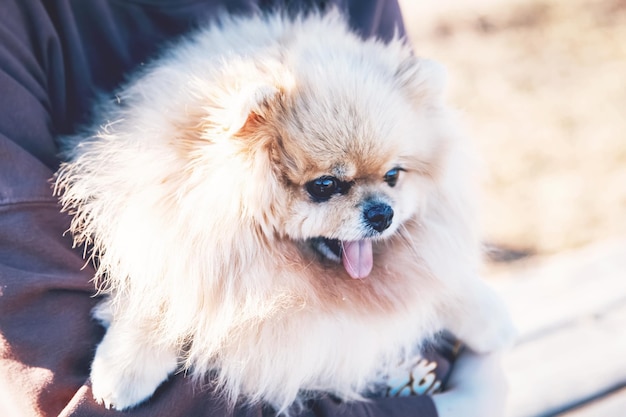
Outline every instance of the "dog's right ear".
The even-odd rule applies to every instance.
[[[447,83],[447,73],[445,67],[437,62],[432,60],[421,58],[412,55],[403,60],[398,67],[395,74],[396,79],[402,88],[409,92],[412,98],[420,102],[426,100],[438,102],[442,99]]]

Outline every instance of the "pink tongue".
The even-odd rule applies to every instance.
[[[373,265],[373,256],[371,240],[365,239],[366,240],[353,241],[349,242],[345,241],[343,243],[343,248],[342,259],[344,267],[350,276],[355,279],[359,279],[367,277],[371,272]]]

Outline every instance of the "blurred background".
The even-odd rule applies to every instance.
[[[407,30],[417,55],[432,58],[447,66],[449,74],[448,100],[459,110],[483,164],[483,226],[489,254],[485,275],[506,298],[520,330],[520,339],[504,363],[512,383],[509,416],[626,417],[626,352],[626,0],[401,0]]]

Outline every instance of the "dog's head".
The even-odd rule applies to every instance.
[[[351,278],[363,278],[369,274],[374,263],[372,244],[400,234],[405,223],[416,218],[427,196],[429,185],[435,175],[444,140],[438,130],[441,80],[440,69],[432,62],[410,58],[392,72],[387,68],[358,68],[347,63],[335,63],[339,68],[324,74],[321,68],[301,67],[294,76],[293,85],[262,101],[272,132],[271,159],[281,191],[276,203],[283,206],[277,232],[292,239],[305,241],[326,259],[342,263]]]
[[[352,278],[363,278],[370,273],[373,263],[373,244],[400,235],[406,223],[417,218],[437,171],[440,158],[445,146],[442,94],[444,77],[442,68],[434,62],[416,58],[403,48],[389,48],[373,42],[364,48],[342,51],[343,55],[324,56],[325,51],[309,52],[312,56],[282,57],[280,61],[256,62],[250,73],[256,74],[246,83],[243,68],[238,78],[237,93],[229,95],[220,124],[229,137],[242,144],[239,153],[265,159],[266,177],[250,169],[247,181],[258,185],[249,188],[260,194],[255,207],[263,224],[258,228],[281,237],[302,242],[328,260],[342,263]]]

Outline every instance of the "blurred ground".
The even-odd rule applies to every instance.
[[[626,0],[402,0],[407,30],[418,55],[433,58],[447,65],[450,77],[449,101],[462,111],[468,129],[485,166],[483,213],[486,241],[495,249],[486,274],[509,306],[521,335],[515,347],[505,355],[504,367],[511,386],[507,417],[621,417],[626,415],[626,338],[622,332],[626,324]],[[506,262],[523,257],[525,262]]]
[[[448,67],[450,77],[449,100],[460,109],[485,165],[484,225],[487,241],[504,250],[494,256],[506,259],[529,253],[551,254],[613,237],[626,235],[626,0],[401,0],[408,32],[417,54],[438,60]]]

